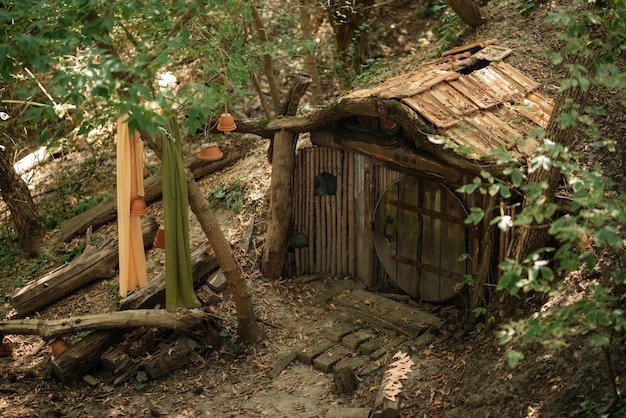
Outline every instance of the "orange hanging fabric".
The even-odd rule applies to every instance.
[[[138,286],[143,286],[147,284],[147,274],[146,265],[140,216],[130,216],[131,201],[134,197],[143,196],[143,144],[138,132],[131,138],[125,116],[118,118],[117,135],[117,196],[119,251],[119,286],[120,296],[126,297],[128,292]]]

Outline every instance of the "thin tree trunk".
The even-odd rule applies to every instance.
[[[568,147],[574,143],[578,127],[573,125],[563,129],[558,119],[561,113],[567,111],[565,105],[570,101],[584,107],[589,91],[581,89],[580,86],[574,86],[560,93],[555,100],[554,109],[546,129],[546,137],[552,141]],[[534,225],[523,227],[517,229],[511,254],[512,258],[521,262],[532,252],[544,246],[548,241],[550,237],[548,233],[549,225]],[[527,183],[544,182],[548,185],[543,194],[548,202],[553,201],[562,178],[560,170],[553,167],[548,170],[538,169],[528,175]],[[574,58],[574,64],[588,68],[592,57],[579,57]],[[525,196],[523,209],[534,203]]]
[[[257,76],[253,73],[251,73],[251,79],[259,97],[265,118],[269,120],[272,116],[272,112],[269,106],[268,106],[266,98],[263,92]]]
[[[187,178],[188,183],[189,203],[201,226],[206,235],[224,275],[236,307],[236,314],[238,321],[238,334],[245,343],[256,343],[265,337],[263,329],[257,323],[251,296],[239,265],[235,259],[228,242],[219,227],[217,220],[213,214],[207,201],[202,194],[189,170]]]
[[[348,2],[336,0],[332,0],[327,7],[327,11],[329,18],[334,30],[337,52],[340,60],[344,62],[346,68],[350,69],[358,74],[362,72],[361,66],[370,56],[369,46],[365,30],[363,24],[367,21],[371,9],[375,0],[364,0]]]
[[[309,74],[312,80],[311,86],[312,94],[312,102],[315,106],[321,102],[323,93],[322,92],[320,79],[316,62],[315,54],[309,49],[305,47],[305,63]],[[312,8],[309,0],[301,0],[299,8],[300,14],[300,23],[304,41],[313,43],[313,32],[311,18],[311,12]]]
[[[275,114],[278,114],[280,101],[278,88],[274,74],[272,62],[272,57],[268,54],[263,54],[263,68],[270,88],[270,92],[272,99],[272,106]],[[256,8],[253,4],[251,8],[253,20],[256,27],[257,33],[260,43],[265,43],[269,41],[261,18]]]
[[[546,137],[552,141],[570,147],[575,141],[578,127],[572,126],[563,129],[558,119],[562,112],[569,111],[565,106],[570,101],[584,107],[589,91],[581,89],[578,85],[560,93],[556,98],[553,111],[546,130]],[[507,256],[521,263],[534,251],[545,246],[550,239],[548,222],[540,225],[530,224],[515,229],[511,247],[507,250]],[[548,202],[554,201],[555,195],[562,178],[561,171],[553,167],[548,170],[538,169],[528,175],[527,182],[532,183],[544,182],[547,186],[543,194]],[[509,319],[515,315],[515,311],[519,305],[520,299],[515,298],[507,293],[502,291],[494,307],[502,320]],[[584,57],[579,55],[574,58],[574,63],[588,68],[591,61],[591,56]],[[524,198],[523,209],[533,204],[526,192]]]
[[[40,254],[42,242],[46,229],[36,209],[28,187],[21,177],[17,174],[13,167],[8,149],[4,149],[0,148],[0,195],[11,213],[11,217],[15,226],[20,244],[23,251],[27,253],[30,257],[36,257]]]
[[[187,169],[187,178],[189,205],[196,216],[211,246],[215,252],[216,258],[223,272],[235,304],[238,323],[238,333],[242,341],[246,343],[256,343],[265,337],[263,329],[257,323],[251,298],[242,272],[234,257],[229,244],[222,232],[216,219],[212,212],[208,203],[204,198],[195,181],[191,172]],[[161,159],[163,154],[161,145],[152,139],[147,132],[140,130],[142,136],[157,156]]]
[[[448,5],[454,10],[465,23],[473,27],[477,27],[485,23],[486,19],[482,13],[479,7],[474,0],[447,0]]]

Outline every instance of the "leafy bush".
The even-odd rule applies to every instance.
[[[513,320],[501,326],[498,332],[500,343],[512,345],[536,340],[550,349],[566,346],[570,337],[575,335],[587,337],[590,344],[604,349],[611,374],[610,347],[623,347],[626,334],[626,254],[624,250],[626,240],[626,196],[623,184],[616,184],[603,170],[599,164],[582,164],[581,156],[569,148],[546,137],[542,130],[534,134],[543,142],[526,166],[521,168],[505,150],[494,152],[500,162],[510,163],[506,179],[497,179],[486,172],[459,190],[469,193],[477,191],[507,200],[514,194],[525,195],[526,202],[513,216],[502,213],[491,222],[503,230],[513,229],[514,234],[524,228],[547,228],[552,240],[550,245],[533,251],[522,260],[506,259],[500,265],[501,273],[497,289],[520,298],[528,292],[550,295],[556,302],[533,314],[531,319]],[[609,91],[608,97],[626,90],[623,55],[626,30],[626,13],[623,0],[606,2],[603,8],[590,8],[575,16],[560,14],[551,15],[549,21],[561,23],[565,29],[562,34],[563,50],[548,52],[555,64],[565,63],[567,57],[594,57],[589,68],[574,63],[566,64],[571,76],[561,82],[561,93],[575,87],[587,92],[593,87]],[[567,100],[561,114],[551,115],[559,122],[561,129],[574,126],[592,142],[592,150],[604,149],[610,153],[617,153],[617,141],[602,136],[603,129],[595,120],[609,111],[602,107],[583,106]],[[571,200],[571,212],[566,214],[559,211],[551,196],[546,195],[547,184],[546,180],[530,181],[532,173],[556,170],[565,179],[567,192]],[[524,358],[522,351],[510,349],[504,354],[513,367]],[[467,222],[479,223],[484,215],[483,209],[473,208]],[[583,291],[574,287],[583,281],[589,285]],[[620,397],[615,383],[613,389],[615,400]],[[621,93],[621,105],[626,104]]]
[[[213,191],[206,197],[212,210],[219,208],[231,210],[238,215],[242,211],[247,191],[247,185],[241,180],[237,180],[230,184],[223,182]]]

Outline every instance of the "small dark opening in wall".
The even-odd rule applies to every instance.
[[[486,67],[490,65],[490,61],[486,60],[479,60],[474,63],[473,64],[459,70],[457,72],[464,75],[467,75],[475,71]]]
[[[319,196],[325,196],[336,195],[337,187],[337,180],[335,176],[327,172],[324,172],[315,176],[314,183],[314,195]]]

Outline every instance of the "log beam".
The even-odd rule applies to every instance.
[[[362,133],[350,132],[350,137],[355,139],[347,139],[348,135],[342,135],[337,130],[323,129],[313,133],[311,140],[315,145],[349,150],[373,157],[379,160],[389,162],[411,170],[416,171],[440,178],[451,184],[457,184],[461,179],[461,173],[453,167],[442,164],[434,158],[411,151],[405,146],[395,141],[389,145],[382,143],[372,142],[373,137],[364,138],[365,134]],[[393,141],[393,138],[385,138],[385,141]]]
[[[89,331],[100,330],[107,330],[144,327],[157,327],[181,331],[189,330],[195,325],[201,324],[205,317],[204,312],[199,310],[187,310],[180,313],[171,313],[164,310],[143,309],[139,310],[118,311],[104,314],[93,314],[54,320],[30,319],[23,319],[0,321],[0,335],[15,334],[39,335],[43,338],[47,339]]]

